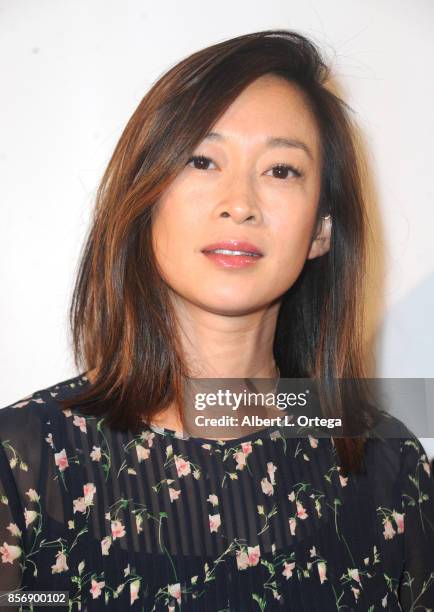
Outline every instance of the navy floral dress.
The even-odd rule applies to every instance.
[[[187,438],[167,429],[145,427],[138,435],[110,430],[101,418],[81,416],[79,409],[64,411],[58,401],[90,383],[84,374],[36,392],[0,411],[0,590],[68,591],[70,610],[217,611],[365,611],[426,610],[434,608],[434,483],[427,458],[418,440],[411,436],[386,440],[372,439],[366,443],[365,474],[344,476],[331,438],[285,438],[279,429],[267,428],[245,437],[226,441]]]

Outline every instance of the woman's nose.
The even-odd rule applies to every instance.
[[[231,217],[237,223],[242,223],[246,221],[250,223],[259,224],[262,220],[262,214],[259,199],[255,189],[251,183],[251,179],[247,178],[243,179],[238,178],[226,186],[225,190],[219,202],[217,209],[219,217]]]

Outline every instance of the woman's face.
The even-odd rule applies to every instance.
[[[264,308],[290,288],[299,276],[307,258],[317,256],[326,250],[327,239],[311,246],[311,237],[314,227],[319,198],[321,166],[319,132],[314,118],[297,87],[276,76],[266,74],[248,86],[219,119],[193,153],[194,157],[184,168],[157,203],[153,221],[153,248],[162,277],[177,297],[208,311],[224,315],[240,315]],[[261,256],[237,255],[236,251],[249,251],[252,246],[260,252]],[[207,248],[228,250],[235,254],[203,252]]]

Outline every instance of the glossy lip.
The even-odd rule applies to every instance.
[[[201,252],[214,263],[220,267],[227,268],[238,269],[247,268],[255,264],[263,257],[263,253],[254,245],[245,241],[231,240],[211,244],[205,247]],[[238,250],[256,254],[256,256],[246,254],[238,255],[228,255],[220,253],[213,253],[214,248],[215,249]]]
[[[225,241],[208,245],[201,250],[205,253],[215,249],[238,250],[245,251],[257,254],[263,257],[263,253],[254,245],[248,242],[235,240],[231,240]]]

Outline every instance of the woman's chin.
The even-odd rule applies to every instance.
[[[253,298],[250,300],[246,299],[246,296],[237,296],[233,298],[226,297],[221,299],[215,298],[208,300],[198,300],[197,305],[206,311],[224,316],[241,316],[262,310],[267,306],[263,302],[259,302],[257,297]]]

